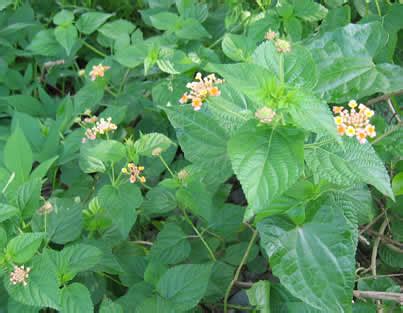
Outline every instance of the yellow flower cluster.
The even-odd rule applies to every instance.
[[[110,69],[110,66],[105,66],[101,64],[95,65],[92,68],[92,69],[89,74],[90,76],[92,81],[96,80],[97,77],[104,77],[106,71]]]
[[[133,163],[128,163],[127,167],[122,168],[121,172],[124,174],[130,175],[130,180],[129,178],[130,183],[135,183],[138,179],[141,183],[145,183],[146,182],[146,178],[145,177],[140,175],[144,168],[143,166],[137,166]]]
[[[287,53],[291,51],[291,45],[288,41],[278,38],[278,34],[270,29],[269,30],[265,35],[265,39],[269,41],[274,41],[274,46],[275,44],[276,50],[280,53]]]
[[[179,101],[182,104],[184,104],[191,100],[193,109],[197,111],[201,109],[203,102],[209,96],[219,96],[221,93],[219,89],[215,84],[222,84],[223,80],[215,77],[215,74],[211,74],[203,78],[201,73],[198,72],[195,77],[196,81],[187,84],[186,87],[191,91],[184,94]]]
[[[14,270],[10,273],[10,281],[13,285],[22,284],[23,286],[27,286],[28,282],[29,274],[31,270],[31,268],[27,267],[25,269],[24,265],[20,266],[14,266]]]
[[[367,142],[367,136],[372,138],[376,136],[375,126],[370,123],[370,118],[374,115],[374,111],[370,109],[362,103],[358,105],[355,100],[351,100],[348,104],[350,111],[341,106],[334,106],[333,111],[336,116],[334,118],[337,128],[338,133],[342,136],[354,137],[355,136],[360,143],[363,144]],[[358,110],[355,109],[358,107]]]

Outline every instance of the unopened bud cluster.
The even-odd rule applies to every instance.
[[[367,136],[372,138],[376,136],[375,126],[370,123],[370,118],[374,115],[374,111],[370,109],[362,103],[358,105],[355,100],[351,100],[348,104],[350,111],[341,106],[334,106],[333,111],[335,115],[334,119],[337,126],[338,133],[342,136],[354,137],[355,136],[360,143],[363,144],[367,142]],[[358,110],[356,109],[358,106]]]
[[[201,109],[204,100],[205,100],[210,96],[219,96],[221,93],[220,89],[215,85],[219,84],[223,84],[223,80],[215,77],[215,74],[211,74],[203,78],[201,73],[197,73],[195,77],[196,81],[188,83],[186,86],[190,91],[183,94],[179,101],[182,104],[184,104],[191,100],[192,106],[195,111],[197,111]]]
[[[96,80],[97,77],[104,77],[106,71],[110,69],[110,66],[105,66],[101,64],[99,64],[93,66],[92,69],[89,74],[92,81]]]
[[[276,50],[280,53],[287,53],[291,51],[291,46],[290,42],[287,41],[278,37],[278,33],[269,29],[269,30],[265,35],[265,39],[269,41],[274,41],[274,43]]]
[[[275,116],[276,116],[276,112],[274,111],[270,108],[266,107],[263,107],[261,108],[255,112],[255,116],[259,121],[259,122],[263,124],[267,124],[271,123]]]
[[[22,284],[23,286],[27,286],[28,284],[29,272],[30,274],[31,268],[27,267],[25,269],[24,265],[21,266],[14,266],[14,270],[10,273],[10,281],[12,285]]]

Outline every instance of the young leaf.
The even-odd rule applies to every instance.
[[[78,37],[77,30],[75,26],[70,24],[68,25],[62,25],[55,28],[55,37],[58,42],[62,45],[65,50],[67,55],[71,55],[70,54],[75,44]]]
[[[141,135],[139,139],[135,143],[135,148],[137,153],[141,155],[152,157],[154,152],[158,149],[159,153],[166,151],[171,145],[175,145],[170,138],[162,134],[158,133],[148,133],[150,134]]]
[[[355,259],[355,248],[350,227],[342,211],[337,205],[322,203],[318,209],[311,207],[313,214],[303,225],[295,225],[289,219],[279,216],[270,217],[257,224],[258,230],[261,237],[261,245],[268,255],[273,274],[279,277],[280,281],[293,295],[319,310],[344,313],[351,312],[352,292],[354,281]]]
[[[241,183],[250,207],[255,214],[260,211],[268,207],[272,199],[276,196],[281,194],[297,181],[302,172],[304,155],[303,148],[304,135],[300,130],[284,127],[273,128],[257,127],[255,121],[252,121],[247,124],[235,135],[228,141],[228,150],[234,171]]]
[[[260,313],[270,313],[270,288],[271,286],[269,281],[259,281],[255,283],[254,283],[251,288],[246,291],[250,304],[256,306]]]
[[[76,24],[77,29],[82,33],[88,35],[92,33],[102,25],[108,19],[113,15],[99,12],[89,12],[81,15]]]
[[[157,286],[157,290],[160,295],[175,305],[176,312],[183,312],[195,307],[204,295],[206,291],[208,284],[212,266],[204,264],[185,264],[176,266],[168,270],[161,278]]]

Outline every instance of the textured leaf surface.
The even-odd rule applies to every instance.
[[[62,289],[61,294],[61,308],[60,313],[90,313],[94,311],[94,309],[89,290],[83,285],[79,283],[74,283],[67,286]]]
[[[304,137],[303,133],[295,129],[283,127],[279,127],[275,129],[262,127],[256,129],[256,123],[253,121],[245,125],[234,137],[233,135],[228,144],[228,149],[234,171],[241,183],[250,207],[256,213],[266,208],[274,197],[282,193],[290,187],[298,178],[302,172],[304,155],[303,150],[303,143]]]
[[[295,296],[314,307],[325,312],[351,312],[352,289],[354,282],[355,256],[355,248],[350,227],[342,211],[338,206],[334,206],[324,203],[318,209],[304,225],[296,225],[286,218],[278,216],[267,218],[258,224],[258,230],[261,237],[261,245],[267,252],[274,275],[280,278],[281,283]]]

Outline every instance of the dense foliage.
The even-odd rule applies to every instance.
[[[110,312],[159,313],[248,311],[265,312],[400,312],[403,253],[403,190],[402,133],[400,111],[403,83],[402,53],[403,3],[383,0],[285,0],[271,1],[121,0],[45,1],[0,0],[0,279],[0,312]]]

